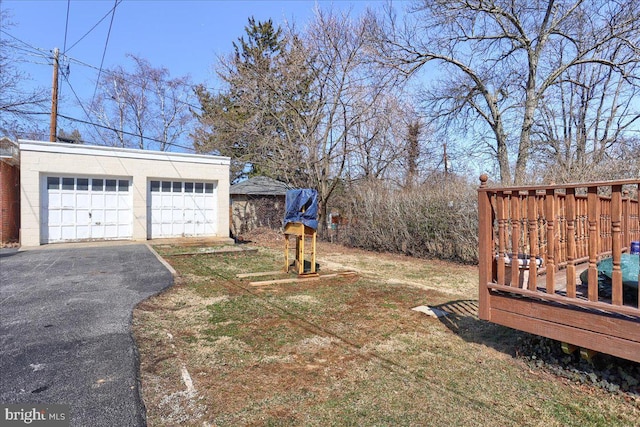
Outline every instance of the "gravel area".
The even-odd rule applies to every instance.
[[[554,374],[568,379],[577,383],[599,387],[612,393],[623,393],[640,403],[640,364],[626,360],[603,354],[596,354],[591,360],[581,359],[580,352],[576,351],[572,354],[566,354],[562,351],[560,342],[537,336],[530,336],[519,339],[516,350],[516,355],[527,362],[530,366],[546,370]]]

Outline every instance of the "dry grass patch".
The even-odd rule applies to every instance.
[[[613,394],[557,378],[541,370],[535,370],[513,357],[515,341],[524,334],[476,319],[476,269],[466,266],[349,250],[327,244],[320,249],[321,274],[330,270],[355,269],[361,273],[356,277],[335,277],[317,281],[253,288],[247,284],[252,279],[238,279],[235,274],[277,270],[282,256],[275,248],[264,247],[256,254],[170,256],[166,258],[180,274],[176,287],[140,305],[134,314],[134,328],[140,352],[143,393],[150,426],[189,425],[244,426],[295,425],[315,426],[338,425],[447,425],[553,426],[568,425],[634,425],[640,417],[639,402],[622,394]],[[437,306],[453,314],[439,320],[411,310],[419,305]],[[185,370],[193,381],[191,390],[185,380]]]

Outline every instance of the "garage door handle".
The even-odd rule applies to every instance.
[[[92,218],[92,214],[90,211],[89,214],[88,213],[90,220]]]

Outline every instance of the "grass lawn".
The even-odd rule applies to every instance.
[[[640,424],[640,401],[633,395],[612,393],[555,376],[545,370],[533,368],[514,356],[515,344],[528,335],[477,319],[477,268],[444,262],[365,252],[322,243],[318,249],[321,275],[348,269],[357,271],[358,275],[284,284],[256,285],[250,282],[274,278],[237,278],[237,274],[281,269],[282,255],[279,242],[272,242],[255,252],[178,255],[181,249],[167,246],[156,248],[179,273],[175,287],[139,305],[134,314],[134,333],[140,351],[142,388],[149,426],[191,425],[196,426],[564,426],[631,426]],[[420,305],[436,306],[452,314],[438,320],[410,309]]]

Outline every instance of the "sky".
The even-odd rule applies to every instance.
[[[166,67],[173,78],[189,75],[194,83],[202,83],[214,89],[218,86],[213,69],[217,56],[232,52],[232,43],[245,34],[244,28],[250,15],[260,21],[271,19],[277,24],[293,22],[301,29],[312,18],[315,7],[350,11],[352,16],[357,16],[368,7],[382,7],[384,1],[319,1],[297,0],[281,1],[183,0],[123,0],[119,2],[112,19],[111,11],[117,0],[0,0],[0,8],[8,13],[12,23],[2,22],[0,37],[9,38],[24,48],[19,67],[31,77],[30,85],[50,88],[52,80],[51,52],[57,47],[67,58],[61,62],[69,65],[68,83],[62,78],[60,82],[60,114],[86,119],[75,98],[74,90],[80,99],[90,98],[95,89],[95,82],[101,65],[106,69],[120,65],[128,67],[132,64],[125,56],[129,53],[146,59],[155,67]],[[71,130],[72,125],[61,122],[61,127]]]

